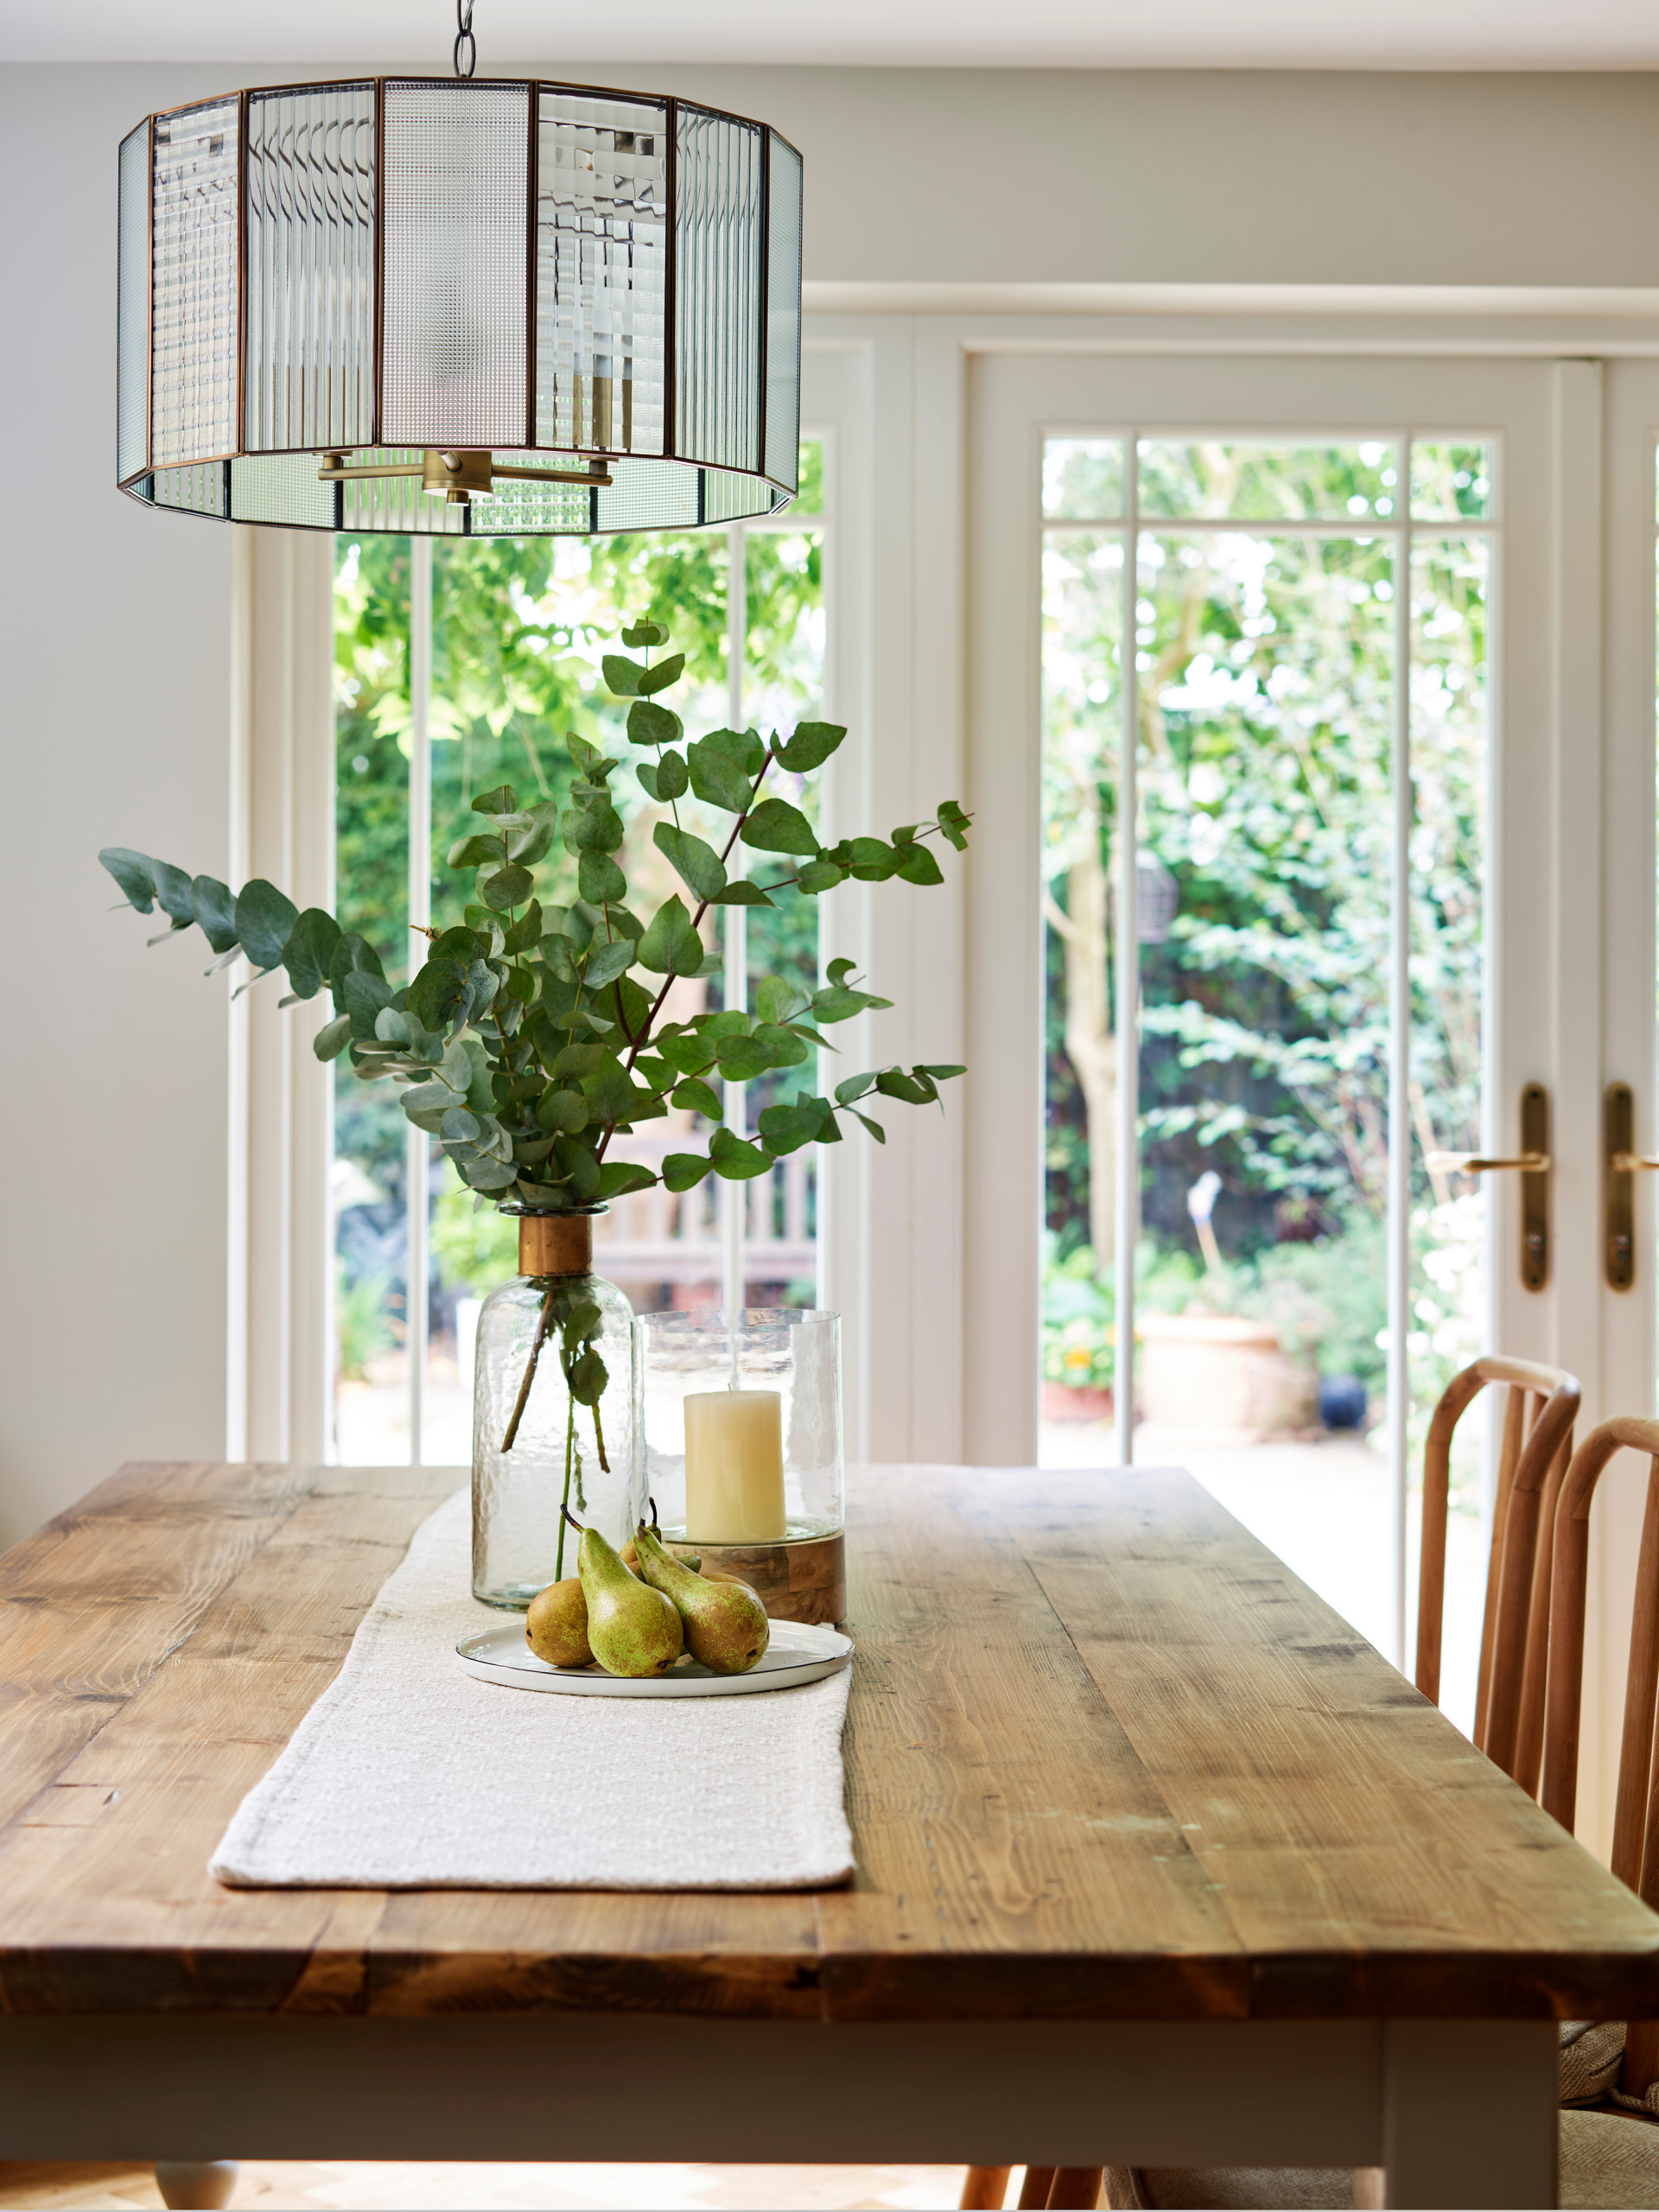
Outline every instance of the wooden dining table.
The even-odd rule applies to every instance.
[[[1554,2203],[1556,2021],[1659,2012],[1659,1920],[1489,1762],[1357,1634],[1181,1471],[874,1466],[849,1472],[848,1516],[853,1678],[844,1764],[858,1871],[849,1887],[801,1893],[225,1889],[206,1870],[225,1824],[340,1665],[359,1619],[460,1470],[132,1464],[0,1560],[0,2156],[1241,2164],[1381,2167],[1388,2204],[1540,2206]]]

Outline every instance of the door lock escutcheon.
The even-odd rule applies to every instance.
[[[1541,1084],[1524,1084],[1520,1096],[1520,1153],[1513,1158],[1438,1152],[1427,1154],[1425,1165],[1432,1173],[1477,1175],[1491,1172],[1517,1172],[1520,1177],[1521,1228],[1520,1279],[1524,1289],[1541,1292],[1548,1281],[1549,1260],[1549,1179],[1553,1164],[1549,1150],[1549,1116],[1548,1092]]]
[[[1659,1169],[1659,1160],[1637,1154],[1634,1147],[1634,1102],[1631,1086],[1617,1083],[1608,1085],[1604,1096],[1604,1217],[1605,1275],[1608,1287],[1619,1292],[1630,1291],[1635,1281],[1635,1173]]]

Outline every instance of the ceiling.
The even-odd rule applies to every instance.
[[[475,0],[481,66],[601,60],[785,64],[1540,70],[1659,67],[1659,11],[1647,0],[630,0],[630,5],[583,8],[543,0]],[[280,0],[228,6],[224,0],[0,0],[0,60],[149,60],[447,68],[453,29],[448,0]]]

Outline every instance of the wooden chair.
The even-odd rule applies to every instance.
[[[1487,1577],[1473,1739],[1479,1749],[1535,1796],[1544,1730],[1544,1696],[1551,1569],[1548,1535],[1570,1455],[1582,1391],[1576,1378],[1563,1370],[1494,1354],[1478,1358],[1452,1379],[1435,1408],[1425,1447],[1415,1683],[1437,1705],[1440,1686],[1452,1441],[1459,1420],[1481,1391],[1491,1384],[1507,1388]],[[1112,2169],[1108,2198],[1128,2205],[1242,2204],[1299,2206],[1353,2202],[1349,2175],[1287,2170],[1278,2178],[1238,2170],[1173,2170]],[[1096,2204],[1106,2170],[1090,2181],[1090,2170],[1028,2169],[1020,2206]],[[1000,2212],[1010,2169],[969,2167],[960,2202],[963,2212]],[[1033,2177],[1047,2177],[1048,2196],[1033,2195]]]

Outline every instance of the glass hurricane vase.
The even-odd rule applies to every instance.
[[[520,1274],[498,1287],[485,1301],[479,1318],[474,1408],[474,1595],[488,1605],[522,1611],[549,1582],[575,1573],[577,1537],[561,1507],[620,1548],[630,1538],[643,1508],[644,1491],[632,1437],[632,1307],[618,1287],[593,1274],[591,1215],[524,1213],[519,1216]]]
[[[642,1316],[634,1325],[636,1456],[664,1536],[699,1553],[706,1572],[730,1574],[755,1588],[772,1618],[817,1622],[838,1622],[846,1612],[837,1315],[811,1309],[751,1309],[728,1316],[662,1313]]]

